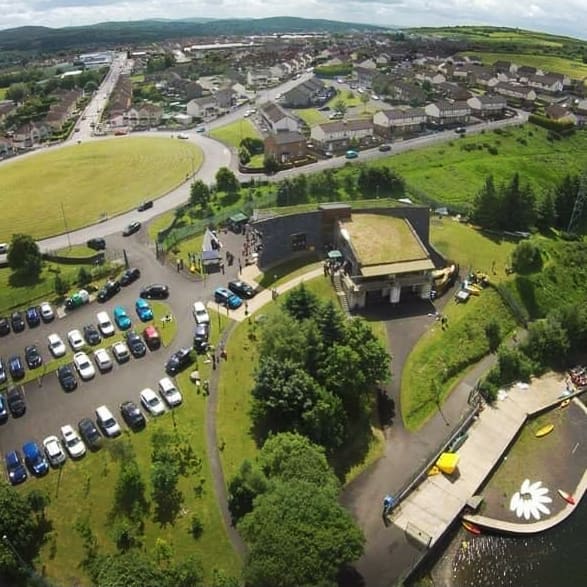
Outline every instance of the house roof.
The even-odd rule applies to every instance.
[[[416,234],[408,219],[391,216],[367,213],[353,213],[349,221],[339,221],[343,238],[347,238],[355,252],[358,261],[362,267],[362,271],[365,276],[366,266],[388,266],[400,263],[404,264],[409,262],[422,261],[427,261],[433,266],[426,249]],[[387,271],[387,273],[395,273],[395,271]]]
[[[433,262],[429,259],[424,259],[420,260],[392,263],[366,266],[362,267],[361,272],[364,277],[373,277],[385,275],[406,273],[418,271],[432,270],[435,267]]]
[[[271,122],[276,123],[288,116],[286,112],[276,104],[272,102],[268,102],[261,106],[262,113],[268,118]]]
[[[372,129],[373,125],[372,121],[368,119],[351,119],[349,120],[339,120],[321,123],[319,126],[325,133],[331,133],[340,132],[345,130],[354,131]]]
[[[269,136],[268,139],[272,139],[276,145],[285,145],[295,143],[305,142],[305,138],[301,133],[292,131],[287,131],[283,132],[279,132]]]
[[[503,96],[489,95],[479,95],[471,98],[471,100],[475,99],[479,101],[482,106],[499,105],[505,105],[506,101]]]
[[[441,114],[444,114],[454,112],[459,112],[463,110],[470,110],[470,106],[464,101],[446,102],[448,101],[439,101],[429,106],[436,106]]]
[[[552,104],[545,109],[546,114],[550,119],[559,120],[571,116],[570,112],[565,108],[557,104]]]
[[[390,120],[402,120],[408,118],[421,117],[426,116],[424,108],[410,108],[408,109],[394,109],[384,110],[380,112]]]

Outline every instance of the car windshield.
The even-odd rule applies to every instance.
[[[70,435],[69,435],[66,440],[67,444],[68,447],[72,447],[76,445],[78,442],[78,441],[77,437]]]
[[[104,421],[104,426],[107,428],[113,427],[115,424],[115,422],[113,418],[110,418]]]
[[[149,405],[154,407],[155,406],[158,404],[158,401],[156,397],[153,397],[149,400],[148,401]]]

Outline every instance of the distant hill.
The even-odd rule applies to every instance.
[[[246,35],[315,32],[341,33],[356,30],[383,30],[382,27],[326,20],[289,17],[274,17],[261,19],[230,19],[212,20],[196,19],[174,20],[150,20],[126,22],[106,22],[88,26],[59,28],[55,29],[46,27],[20,27],[0,31],[0,50],[47,52],[80,48],[87,49],[110,46],[125,46],[131,44],[147,43],[169,39],[187,37]]]

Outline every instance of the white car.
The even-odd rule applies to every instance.
[[[165,407],[159,398],[151,388],[145,388],[140,394],[140,399],[141,403],[144,407],[151,415],[156,416],[162,415],[165,411]]]
[[[187,134],[183,133],[179,133],[178,135],[178,139],[184,139],[184,140],[189,138],[189,136]]]
[[[62,445],[57,436],[52,435],[45,438],[43,442],[45,453],[49,462],[52,466],[56,467],[62,464],[66,461],[66,454],[64,450]]]
[[[103,311],[97,314],[97,324],[99,329],[104,337],[108,337],[114,335],[115,329],[113,324],[107,312]]]
[[[121,434],[121,429],[116,419],[108,408],[104,404],[96,409],[96,418],[98,426],[101,428],[105,436],[110,437],[114,437]]]
[[[49,303],[47,302],[42,302],[40,306],[40,313],[43,320],[43,321],[48,322],[52,321],[55,317],[55,315],[53,309]]]
[[[208,323],[210,322],[210,318],[205,306],[203,302],[199,301],[193,304],[193,308],[192,310],[195,321],[199,324]]]
[[[116,360],[119,364],[126,362],[130,359],[130,352],[128,347],[126,343],[122,341],[119,341],[112,346],[112,351]]]
[[[103,372],[109,371],[113,365],[112,359],[110,355],[106,349],[100,349],[94,350],[94,359],[97,366],[100,371]]]
[[[182,396],[181,394],[173,382],[169,377],[165,377],[160,380],[158,384],[159,393],[169,407],[174,407],[180,405],[182,402]]]
[[[68,332],[67,337],[70,345],[74,352],[78,351],[84,347],[85,343],[80,331],[77,328]]]
[[[66,355],[67,349],[63,341],[59,335],[55,333],[48,335],[48,347],[53,357],[58,358]]]
[[[72,458],[79,458],[86,454],[86,447],[77,432],[69,425],[61,426],[61,433],[65,447]]]
[[[74,364],[79,374],[81,379],[85,381],[92,379],[95,375],[95,369],[86,353],[82,351],[75,353],[73,358]]]

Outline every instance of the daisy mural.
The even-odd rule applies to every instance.
[[[532,517],[536,520],[540,520],[542,514],[547,515],[551,513],[549,508],[545,504],[551,503],[552,499],[547,495],[549,491],[548,488],[542,486],[542,481],[532,483],[527,478],[522,484],[519,491],[512,496],[510,503],[510,511],[515,512],[516,516],[528,520]]]

